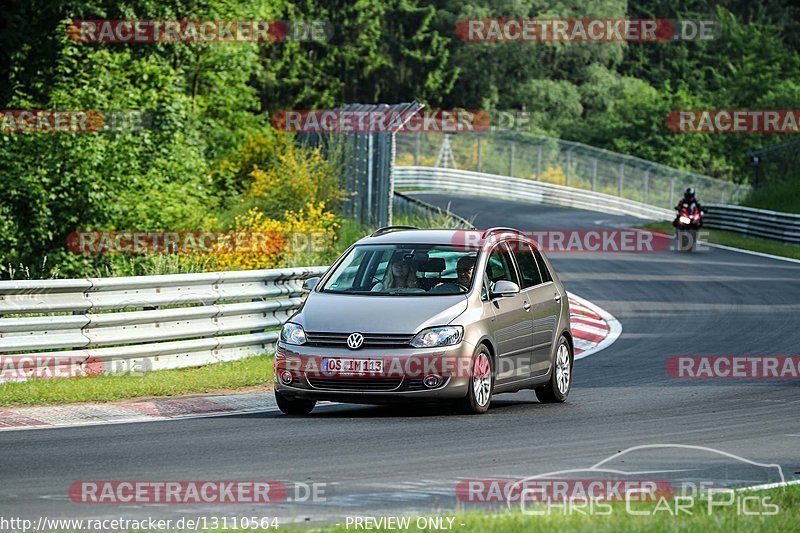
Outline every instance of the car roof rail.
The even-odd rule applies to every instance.
[[[521,232],[515,228],[505,227],[491,227],[493,228],[486,229],[483,233],[481,237],[483,239],[487,238],[490,235],[494,233],[510,233],[521,234]]]
[[[382,227],[378,229],[369,236],[374,237],[379,236],[393,231],[404,230],[418,230],[418,227],[401,225],[394,225],[390,226]]]

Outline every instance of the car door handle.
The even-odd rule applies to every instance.
[[[531,308],[531,304],[527,301],[526,301],[523,306],[525,310],[525,311],[529,311]]]
[[[560,303],[562,299],[562,297],[560,294],[556,293],[553,298],[555,301]]]

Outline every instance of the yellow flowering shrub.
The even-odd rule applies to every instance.
[[[566,178],[565,174],[561,168],[549,166],[542,172],[539,178],[539,181],[552,184],[563,185],[565,184]]]
[[[228,240],[221,239],[214,250],[208,256],[208,265],[215,270],[241,270],[275,268],[314,264],[329,253],[335,240],[338,224],[333,213],[325,210],[324,202],[306,204],[305,208],[298,212],[284,212],[284,220],[278,220],[267,217],[258,208],[252,208],[245,214],[235,218],[235,228],[227,234]]]
[[[239,153],[218,166],[218,179],[227,180],[240,194],[223,221],[216,218],[206,219],[207,230],[221,230],[216,243],[209,253],[186,255],[180,259],[187,263],[202,264],[205,270],[226,270],[261,269],[326,264],[333,259],[338,225],[334,212],[346,195],[340,185],[341,163],[336,147],[329,146],[325,155],[319,148],[311,149],[296,144],[292,135],[256,135],[247,141]]]
[[[307,203],[317,204],[322,202],[332,209],[344,198],[344,191],[340,188],[338,169],[325,158],[320,149],[306,150],[292,144],[280,154],[274,162],[266,168],[255,165],[250,174],[252,181],[248,192],[253,201],[266,215],[276,217],[287,211],[300,212]]]

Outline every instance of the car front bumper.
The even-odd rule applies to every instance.
[[[350,350],[346,348],[330,347],[298,346],[278,342],[274,362],[275,390],[290,398],[337,401],[351,403],[369,403],[430,402],[456,400],[466,396],[470,380],[469,376],[474,348],[469,342],[462,341],[454,346],[432,349],[403,348]],[[383,360],[383,372],[354,375],[343,375],[326,371],[319,362],[327,358]],[[428,387],[424,384],[424,377],[434,375],[442,379],[438,386]],[[292,375],[292,383],[285,383],[280,378],[286,371]]]

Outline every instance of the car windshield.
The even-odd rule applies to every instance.
[[[463,294],[469,291],[472,283],[476,252],[450,245],[427,245],[383,244],[379,245],[359,245],[354,247],[341,262],[321,289],[322,292],[372,295],[379,296],[426,296]]]

